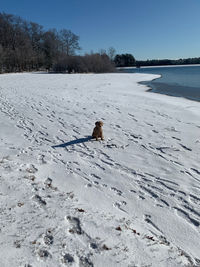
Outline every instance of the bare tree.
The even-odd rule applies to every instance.
[[[66,53],[67,56],[71,56],[75,55],[76,50],[80,50],[79,41],[79,36],[78,36],[69,30],[65,29],[61,29],[59,33],[59,39],[61,40],[62,44],[62,52]]]
[[[107,53],[111,61],[115,61],[114,60],[116,54],[116,51],[114,47],[110,47],[109,46],[108,51]]]
[[[107,54],[105,49],[99,49],[99,53],[97,54],[103,55]]]

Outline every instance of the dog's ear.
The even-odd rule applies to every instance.
[[[102,126],[103,126],[104,123],[101,121],[99,121],[99,125]]]

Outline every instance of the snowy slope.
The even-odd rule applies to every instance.
[[[138,74],[129,74],[75,75],[27,73],[0,75],[0,208],[1,212],[0,239],[0,267],[23,266],[29,267],[50,266],[194,266],[200,266],[200,169],[199,164],[200,134],[200,104],[188,100],[146,92],[146,87],[136,82],[154,79],[156,75]],[[96,120],[103,120],[105,141],[89,140]]]

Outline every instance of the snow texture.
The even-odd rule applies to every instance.
[[[0,267],[18,267],[93,266],[160,266],[200,266],[200,169],[199,164],[200,134],[200,103],[180,98],[171,97],[148,92],[146,87],[137,82],[155,79],[157,75],[139,74],[105,74],[97,75],[25,73],[21,74],[5,74],[0,76],[0,222]],[[96,120],[103,120],[104,141],[96,141],[90,138]]]

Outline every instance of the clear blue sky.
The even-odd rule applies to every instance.
[[[82,48],[82,53],[93,51],[95,52],[101,49],[106,49],[112,46],[116,49],[117,53],[130,53],[134,55],[136,59],[171,58],[175,58],[200,57],[200,0],[47,0],[0,0],[0,12],[8,13],[18,15],[27,20],[35,22],[44,26],[44,30],[52,28],[60,29],[64,28],[69,29],[76,34],[80,36],[80,45]]]

